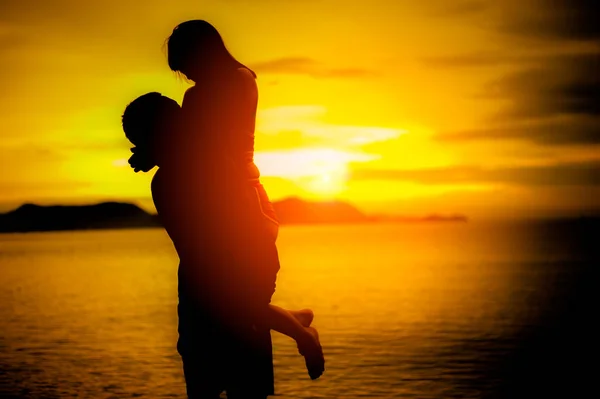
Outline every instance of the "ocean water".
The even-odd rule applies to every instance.
[[[273,302],[286,308],[312,308],[326,356],[326,372],[318,381],[310,381],[292,340],[273,333],[277,397],[292,398],[580,398],[594,396],[598,371],[598,276],[600,235],[597,223],[579,224],[472,223],[400,224],[317,226],[283,226],[278,240],[282,266]],[[185,389],[180,359],[176,351],[177,257],[166,234],[161,229],[12,234],[0,235],[0,398],[185,398]]]

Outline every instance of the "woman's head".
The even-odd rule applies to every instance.
[[[214,26],[203,20],[191,20],[182,23],[175,27],[171,35],[167,40],[168,65],[173,71],[181,73],[196,83],[205,73],[222,72],[246,67],[235,59],[228,51],[222,38]]]
[[[138,97],[127,106],[122,116],[122,125],[126,136],[135,147],[131,150],[134,154],[129,161],[134,170],[147,172],[159,163],[161,157],[159,151],[167,135],[175,129],[180,108],[178,102],[156,92],[151,92]]]

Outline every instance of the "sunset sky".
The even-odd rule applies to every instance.
[[[592,0],[473,1],[335,0],[262,0],[164,1],[0,0],[0,201],[0,212],[25,203],[85,203],[107,200],[135,201],[151,209],[149,185],[153,173],[135,175],[127,163],[130,147],[121,130],[120,116],[127,102],[148,91],[159,91],[180,102],[188,84],[176,78],[167,65],[163,44],[175,25],[189,19],[206,19],[217,27],[233,55],[257,72],[260,94],[256,141],[256,161],[263,174],[263,181],[273,200],[291,196],[326,200],[335,198],[350,201],[366,211],[406,214],[463,213],[475,217],[505,217],[591,213],[600,210],[600,27]]]

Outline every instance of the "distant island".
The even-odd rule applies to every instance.
[[[78,230],[115,229],[134,228],[161,227],[158,215],[149,213],[134,204],[115,202],[105,202],[100,204],[71,206],[42,206],[34,204],[25,204],[14,210],[0,215],[0,233]],[[329,224],[354,223],[399,222],[403,223],[428,222],[467,222],[467,217],[460,215],[443,216],[433,215],[424,217],[374,216],[368,216],[350,204],[341,201],[319,202],[308,201],[297,198],[289,198],[273,203],[281,224]]]

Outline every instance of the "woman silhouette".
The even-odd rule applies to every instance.
[[[160,218],[173,242],[179,256],[179,332],[178,349],[183,361],[188,398],[217,398],[224,389],[229,398],[263,398],[274,393],[272,352],[270,328],[296,339],[300,353],[304,355],[311,379],[319,378],[325,368],[316,330],[311,327],[312,311],[289,312],[270,304],[279,264],[275,242],[278,226],[276,218],[263,186],[259,183],[259,171],[253,161],[254,132],[257,101],[255,74],[232,57],[216,29],[206,21],[194,20],[177,25],[167,43],[169,67],[196,84],[185,93],[182,107],[175,118],[167,119],[159,106],[151,113],[156,122],[148,145],[139,146],[131,160],[132,167],[146,171],[155,164],[160,165],[152,183],[152,194]],[[127,110],[122,124],[127,132]],[[134,102],[127,108],[135,109]]]

